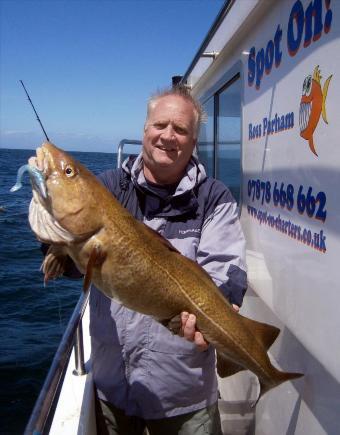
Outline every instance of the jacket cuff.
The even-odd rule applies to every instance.
[[[224,296],[228,299],[230,303],[241,307],[245,293],[247,289],[247,275],[245,271],[234,265],[230,265],[227,273],[228,281],[219,286],[219,288]]]

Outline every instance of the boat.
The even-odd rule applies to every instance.
[[[278,326],[281,333],[269,352],[271,360],[280,369],[305,373],[303,378],[285,383],[267,393],[253,409],[249,405],[259,392],[255,376],[246,371],[219,381],[220,397],[219,404],[224,434],[339,434],[340,384],[340,321],[338,313],[340,290],[337,273],[340,248],[340,203],[337,192],[340,179],[340,149],[338,145],[339,130],[337,104],[340,93],[339,67],[340,31],[340,2],[333,0],[227,0],[223,6],[185,73],[172,81],[190,87],[192,94],[201,101],[207,116],[199,137],[198,153],[209,174],[227,183],[238,202],[241,222],[247,240],[247,261],[249,286],[241,311],[243,315]],[[87,297],[83,295],[76,308],[26,429],[26,433],[75,434],[95,434],[95,419],[88,330]]]

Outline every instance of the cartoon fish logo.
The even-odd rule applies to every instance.
[[[306,140],[308,140],[309,146],[312,152],[317,156],[313,139],[313,134],[319,121],[321,113],[325,123],[328,124],[325,104],[329,85],[332,75],[329,76],[324,84],[323,89],[321,89],[321,73],[318,65],[316,66],[313,73],[313,76],[309,75],[305,78],[303,85],[302,95],[300,103],[299,120],[300,132],[300,136]]]

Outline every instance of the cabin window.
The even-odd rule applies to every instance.
[[[240,203],[241,165],[241,84],[240,75],[238,72],[234,77],[221,87],[215,89],[212,95],[202,103],[206,116],[206,122],[202,124],[198,142],[198,154],[200,161],[204,164],[207,174],[221,180],[228,186],[237,202]]]
[[[221,180],[228,186],[238,203],[240,199],[240,177],[241,173],[240,169],[241,149],[241,84],[240,75],[238,74],[223,87],[216,95],[216,105],[217,109],[216,118],[217,125],[216,132],[216,170],[215,177]]]
[[[204,103],[203,107],[206,117],[205,122],[202,123],[198,140],[198,151],[199,159],[203,164],[206,170],[208,176],[215,176],[214,169],[214,97],[212,97]]]

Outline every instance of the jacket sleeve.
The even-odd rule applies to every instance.
[[[97,177],[102,184],[111,192],[114,197],[118,199],[121,188],[120,184],[121,184],[122,173],[122,169],[118,170],[114,170],[107,170],[98,175]]]
[[[220,182],[215,180],[209,191],[204,221],[197,253],[197,261],[209,274],[226,298],[233,304],[241,306],[247,287],[247,279],[245,259],[245,240],[238,216],[238,208],[235,200],[228,189]]]

